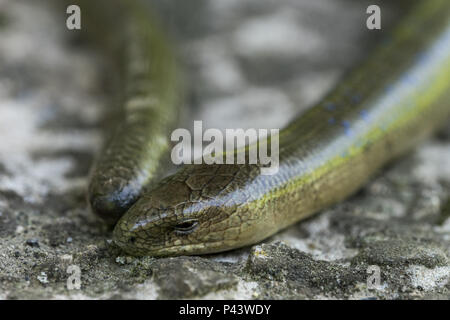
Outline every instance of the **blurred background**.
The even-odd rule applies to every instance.
[[[313,219],[293,227],[267,241],[264,248],[268,255],[266,261],[258,260],[259,246],[212,256],[168,259],[136,258],[122,256],[111,243],[110,234],[88,209],[85,194],[89,170],[104,141],[104,128],[112,119],[117,73],[113,65],[76,31],[68,31],[65,26],[66,12],[51,1],[0,0],[0,298],[309,298],[426,297],[448,297],[450,227],[448,197],[450,186],[450,142],[448,129],[417,149],[414,153],[385,172],[355,197]],[[170,41],[174,44],[186,85],[183,127],[190,128],[193,120],[203,120],[207,128],[281,128],[296,115],[315,103],[336,84],[345,72],[364,58],[402,12],[401,2],[338,0],[269,0],[181,1],[145,0],[160,18]],[[382,291],[375,293],[364,288],[366,267],[371,264],[387,265],[391,272]],[[379,4],[382,9],[382,31],[371,31],[366,28],[366,9],[369,4]],[[68,291],[66,285],[68,264],[81,265],[83,283],[82,290]],[[290,261],[284,255],[295,256]]]

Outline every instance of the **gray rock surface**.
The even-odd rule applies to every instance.
[[[112,244],[110,232],[92,214],[86,205],[85,194],[89,169],[102,144],[102,125],[109,112],[110,83],[104,79],[115,78],[103,59],[65,30],[65,12],[60,12],[40,1],[0,0],[0,298],[103,299],[231,298],[250,299],[329,299],[450,298],[450,200],[450,127],[389,167],[354,197],[257,245],[226,253],[199,257],[153,258],[135,258],[124,255]],[[228,0],[205,2],[158,1],[157,7],[176,40],[191,88],[187,106],[189,120],[204,119],[209,127],[281,127],[298,112],[314,103],[337,82],[344,71],[370,50],[374,35],[364,27],[366,3],[344,0]],[[77,265],[81,272],[81,290],[67,290],[68,265]],[[395,17],[396,7],[383,7],[383,23],[389,24]],[[380,270],[380,286],[367,285],[371,270]]]

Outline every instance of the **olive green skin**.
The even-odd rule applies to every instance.
[[[362,64],[347,75],[328,96],[280,132],[279,171],[273,175],[261,175],[261,167],[257,165],[188,165],[162,181],[152,190],[143,194],[118,222],[113,233],[114,242],[129,254],[158,256],[191,255],[219,252],[256,243],[330,205],[342,200],[356,191],[385,164],[400,155],[448,121],[450,112],[450,0],[428,0],[415,2],[390,35]]]
[[[110,2],[102,0],[78,0],[84,16],[88,17],[88,33],[105,34],[104,38],[109,38],[108,49],[114,51],[118,45],[110,45],[116,32],[121,32],[117,36],[124,52],[114,55],[115,62],[121,64],[123,89],[123,118],[96,163],[91,176],[88,193],[89,201],[94,212],[104,219],[106,223],[113,225],[136,200],[146,187],[163,173],[167,166],[171,147],[170,134],[177,122],[180,97],[179,77],[173,53],[146,8],[138,1],[134,0]],[[101,28],[97,19],[104,18],[107,13],[99,14],[100,10],[107,11],[110,17],[100,20],[106,24]]]

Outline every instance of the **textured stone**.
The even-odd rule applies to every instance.
[[[41,2],[5,0],[0,2],[0,137],[0,298],[98,298],[107,299],[150,298],[328,299],[450,298],[450,248],[450,126],[382,172],[355,196],[254,246],[215,255],[156,259],[149,257],[138,258],[126,256],[111,242],[111,232],[89,212],[85,197],[89,168],[100,149],[103,135],[116,111],[108,106],[114,105],[115,76],[107,62],[81,43],[75,33],[65,32],[63,16]],[[281,128],[291,118],[315,102],[333,86],[344,72],[370,49],[373,36],[361,23],[369,2],[337,0],[300,0],[198,1],[183,5],[179,2],[154,0],[161,14],[174,17],[168,29],[176,40],[189,81],[187,106],[191,111],[187,120],[204,119],[209,127],[223,128],[232,127]],[[81,290],[68,290],[66,284],[71,264],[81,269]],[[367,285],[373,267],[380,270],[380,286],[375,288]],[[395,15],[394,6],[383,9],[383,25],[387,26]],[[292,38],[285,45],[278,45],[277,33]],[[26,244],[29,239],[37,239],[39,246]],[[271,33],[267,44],[261,32]],[[311,39],[313,47],[304,46]]]

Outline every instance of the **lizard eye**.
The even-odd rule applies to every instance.
[[[175,227],[174,228],[176,233],[183,235],[189,234],[195,230],[198,225],[198,221],[196,220],[187,220],[175,225]]]

